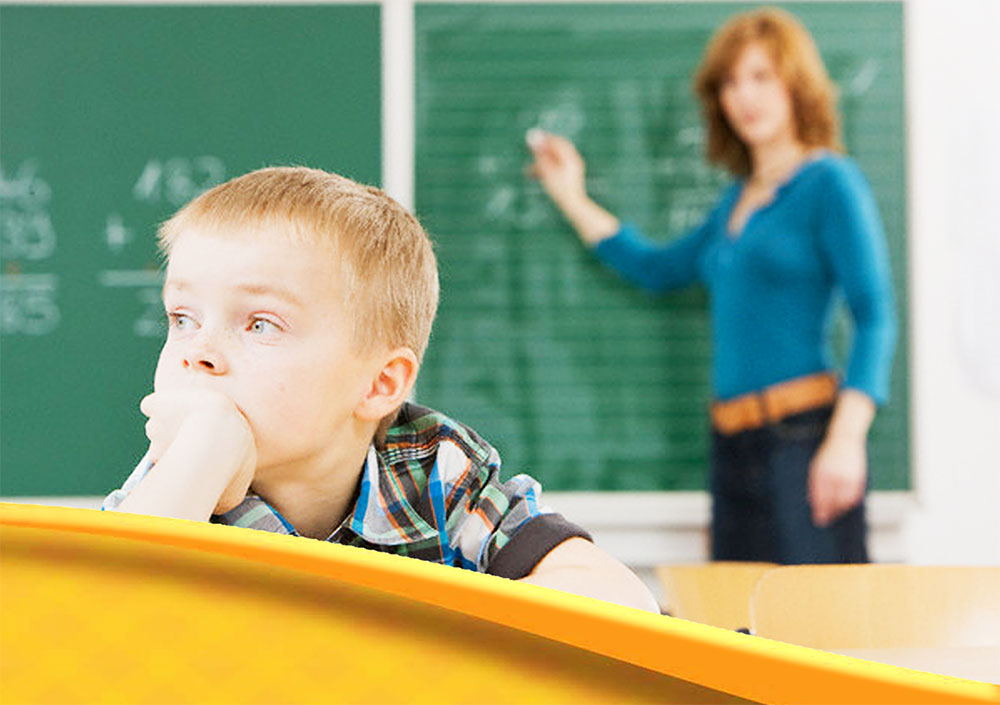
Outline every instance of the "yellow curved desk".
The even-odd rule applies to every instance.
[[[0,503],[0,703],[196,702],[453,703],[551,703],[868,702],[889,703],[1000,702],[1000,687],[900,668],[788,645],[481,574],[370,551],[232,527],[87,510]]]

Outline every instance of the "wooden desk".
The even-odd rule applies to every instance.
[[[984,646],[980,647],[910,648],[891,648],[838,650],[835,653],[927,672],[998,684],[1000,680],[1000,646]]]

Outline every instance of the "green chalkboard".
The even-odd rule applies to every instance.
[[[697,490],[706,485],[710,345],[705,294],[698,289],[654,299],[624,283],[587,254],[537,185],[524,178],[526,129],[537,126],[574,138],[588,162],[589,186],[595,199],[663,241],[678,237],[703,218],[728,176],[705,165],[700,117],[689,87],[710,32],[746,4],[670,2],[625,4],[425,4],[416,9],[416,202],[418,214],[437,240],[443,291],[438,321],[419,384],[420,400],[454,413],[497,444],[508,472],[527,471],[551,490]],[[908,431],[902,3],[811,2],[786,5],[811,29],[841,94],[846,145],[874,186],[889,239],[901,325],[889,404],[879,415],[872,433],[871,465],[876,489],[908,488]]]
[[[146,449],[138,401],[148,392],[164,328],[158,299],[159,263],[154,244],[155,225],[200,191],[224,179],[265,165],[298,163],[333,170],[372,184],[380,181],[380,7],[372,4],[317,6],[0,6],[0,384],[0,492],[5,496],[103,494],[117,485]]]

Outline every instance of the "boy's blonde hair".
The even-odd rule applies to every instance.
[[[749,150],[729,124],[721,105],[720,87],[746,47],[754,43],[761,43],[768,51],[791,96],[797,138],[807,147],[821,147],[842,153],[839,119],[836,108],[837,90],[829,77],[817,48],[808,30],[789,12],[773,7],[766,7],[736,15],[725,23],[711,38],[694,79],[694,90],[700,101],[707,130],[707,158],[740,177],[748,176],[752,169]]]
[[[331,267],[344,283],[345,305],[353,321],[353,339],[360,354],[383,347],[408,346],[420,360],[426,348],[438,302],[439,290],[437,268],[430,239],[413,215],[378,188],[364,185],[333,173],[302,167],[274,167],[256,170],[212,188],[191,201],[160,227],[158,235],[161,250],[169,257],[172,245],[185,230],[194,227],[209,228],[215,234],[229,237],[263,229],[287,234],[290,241],[332,246]]]

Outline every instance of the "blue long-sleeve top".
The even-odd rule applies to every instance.
[[[874,196],[863,173],[850,158],[827,153],[806,163],[778,189],[772,201],[752,213],[740,233],[729,235],[728,222],[744,185],[740,181],[727,188],[703,224],[682,238],[665,245],[651,243],[632,224],[623,224],[617,234],[600,242],[593,251],[605,263],[635,284],[654,292],[666,292],[702,282],[709,292],[714,347],[713,384],[716,398],[727,399],[789,379],[834,368],[831,340],[832,315],[838,289],[844,294],[855,327],[843,386],[864,392],[880,405],[887,401],[890,369],[896,338],[896,321],[887,247]]]

